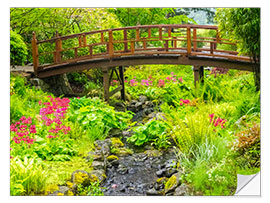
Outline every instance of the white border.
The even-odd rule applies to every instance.
[[[70,202],[75,200],[77,202],[95,202],[99,201],[114,202],[130,202],[145,201],[162,202],[166,201],[175,202],[217,202],[237,202],[241,201],[250,202],[265,201],[269,196],[269,186],[268,181],[270,181],[269,172],[269,163],[268,159],[269,149],[269,124],[270,120],[269,107],[270,102],[269,97],[269,82],[270,70],[269,51],[266,47],[270,47],[269,42],[269,22],[270,16],[269,1],[265,0],[228,0],[224,1],[220,0],[195,0],[191,1],[175,0],[172,1],[168,0],[143,1],[139,0],[135,1],[121,0],[81,0],[77,1],[71,0],[58,1],[52,0],[9,0],[8,2],[4,1],[1,2],[1,26],[2,30],[1,35],[1,81],[0,88],[1,86],[1,131],[1,153],[1,187],[0,189],[2,202],[35,202],[61,201]],[[262,30],[261,35],[262,54],[261,65],[262,70],[261,77],[262,81],[261,114],[262,121],[261,125],[262,143],[262,168],[261,173],[263,178],[261,179],[262,185],[262,198],[252,197],[129,197],[43,197],[9,197],[9,159],[8,155],[9,149],[9,88],[9,16],[9,7],[260,7],[262,12],[261,23]]]

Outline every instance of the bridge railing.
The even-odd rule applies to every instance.
[[[33,62],[35,73],[37,73],[39,69],[47,68],[62,64],[76,62],[81,60],[85,60],[101,58],[111,58],[122,57],[132,55],[146,55],[165,54],[191,56],[197,56],[220,57],[232,59],[249,60],[248,57],[237,56],[237,52],[232,50],[224,49],[220,49],[219,46],[229,46],[236,47],[236,43],[230,42],[230,40],[221,38],[217,26],[199,25],[146,25],[142,26],[136,26],[103,30],[99,30],[81,33],[65,36],[60,36],[57,32],[56,37],[47,40],[37,41],[35,33],[33,33],[32,47],[33,51]],[[214,37],[204,36],[198,34],[198,30],[206,30],[214,32]],[[50,60],[44,60],[44,57],[50,57]]]

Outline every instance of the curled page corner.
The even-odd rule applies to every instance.
[[[235,196],[239,196],[246,195],[244,196],[253,195],[260,196],[260,172],[258,172],[258,173],[250,175],[245,175],[237,174],[237,188],[235,194]]]

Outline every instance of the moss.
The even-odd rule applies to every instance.
[[[74,196],[74,193],[72,191],[68,190],[66,195],[69,196]]]
[[[162,153],[158,150],[154,149],[152,150],[147,150],[143,153],[145,154],[149,157],[158,157],[162,155]]]
[[[107,157],[108,162],[109,161],[118,160],[119,158],[118,157],[114,155],[111,155]]]
[[[58,185],[54,184],[50,184],[46,187],[45,191],[45,195],[51,194],[56,191],[60,189],[59,188]]]
[[[67,181],[66,184],[70,189],[73,187],[73,183],[69,181]]]
[[[171,176],[168,180],[165,185],[165,190],[168,190],[174,186],[177,182],[177,177],[173,175],[174,176]]]
[[[122,141],[121,142],[120,138],[114,137],[112,139],[111,137],[112,146],[115,147],[123,147],[124,145]]]
[[[93,182],[91,183],[96,182],[98,181],[98,177],[96,175],[92,174],[91,174],[89,178],[90,182]]]
[[[134,154],[133,153],[133,151],[131,149],[127,148],[112,148],[111,151],[111,153],[121,156],[130,155]]]
[[[75,176],[74,183],[76,184],[80,184],[84,183],[88,178],[89,180],[89,176],[87,174],[80,172],[78,172],[73,175]]]
[[[74,157],[69,161],[50,161],[44,162],[46,172],[47,170],[48,172],[48,176],[47,183],[49,184],[62,185],[66,184],[66,181],[70,179],[70,173],[71,175],[74,171],[79,170],[89,171],[91,167],[91,162],[87,162],[84,158],[80,157]]]
[[[159,178],[155,181],[159,184],[162,184],[166,182],[168,179],[169,178],[163,177]]]

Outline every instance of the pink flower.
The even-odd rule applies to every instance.
[[[182,77],[177,79],[182,83],[183,83],[183,81]]]
[[[164,80],[162,80],[160,79],[158,83],[158,87],[164,87],[165,85],[165,84]]]
[[[187,100],[180,99],[180,105],[182,106],[184,104],[189,104],[190,102],[190,100],[186,99]]]

